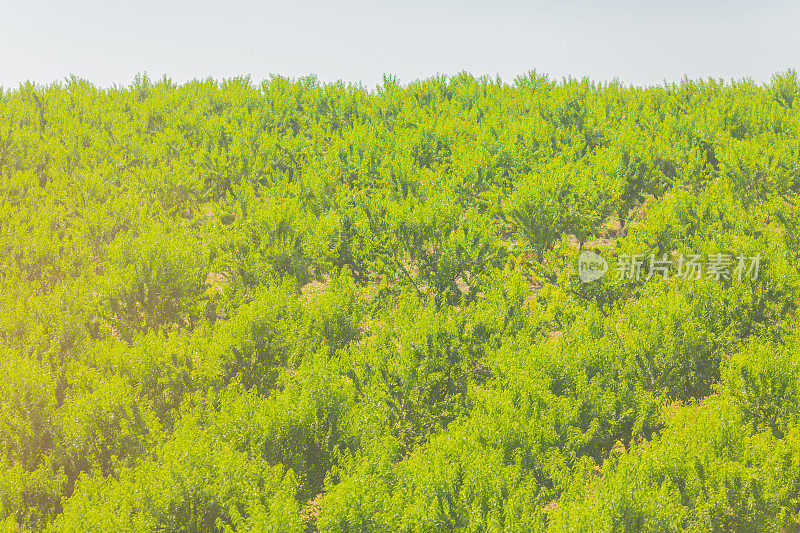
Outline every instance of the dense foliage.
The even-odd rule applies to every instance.
[[[0,92],[0,523],[10,530],[87,531],[274,531],[279,532],[794,531],[800,522],[800,330],[795,319],[800,293],[800,219],[796,207],[800,183],[800,80],[791,70],[764,84],[709,80],[643,88],[569,79],[557,83],[533,71],[510,84],[464,74],[401,85],[388,76],[377,90],[307,79],[196,81],[182,85],[140,77],[129,87],[99,88],[79,79]],[[691,279],[675,275],[580,282],[576,258],[584,249],[598,250],[612,265],[620,256],[741,254],[764,257],[758,276]]]

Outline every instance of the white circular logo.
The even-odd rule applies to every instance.
[[[580,279],[586,283],[594,281],[604,276],[608,269],[608,264],[604,258],[595,252],[585,250],[580,255],[578,261],[578,271]]]

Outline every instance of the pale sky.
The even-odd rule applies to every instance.
[[[650,85],[690,78],[752,79],[767,83],[771,74],[800,66],[800,2],[785,0],[744,1],[633,0],[544,2],[451,0],[386,2],[382,0],[326,2],[306,0],[290,2],[147,0],[117,3],[112,0],[18,1],[0,0],[0,86],[11,89],[28,80],[44,85],[74,75],[103,86],[130,84],[137,73],[146,73],[154,80],[166,75],[177,83],[203,77],[223,78],[249,74],[255,83],[274,74],[294,77],[315,74],[323,81],[342,80],[361,83],[371,90],[381,82],[383,73],[397,76],[402,84],[437,74],[455,74],[465,70],[477,75],[498,75],[507,82],[532,69],[556,79],[569,75],[603,81],[617,79],[626,84]]]

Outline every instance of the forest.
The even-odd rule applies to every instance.
[[[322,83],[316,77],[174,81],[138,75],[129,86],[100,87],[80,78],[0,89],[0,526],[6,531],[249,531],[313,533],[619,531],[800,531],[800,212],[800,80],[794,70],[774,74],[770,81],[700,79],[643,87],[527,72],[510,82],[463,73],[402,83],[388,74],[374,90],[346,82]]]

